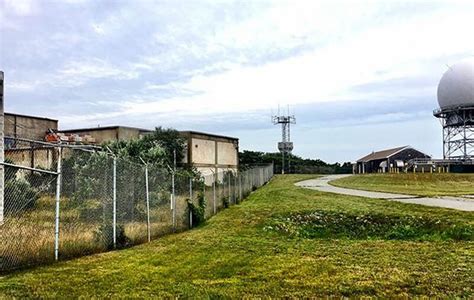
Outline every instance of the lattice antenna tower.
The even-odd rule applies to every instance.
[[[281,142],[278,142],[278,149],[282,155],[282,174],[286,173],[285,172],[285,156],[290,156],[294,147],[291,141],[291,124],[296,124],[296,119],[294,115],[290,115],[289,106],[286,115],[280,113],[280,106],[278,109],[278,115],[272,115],[272,123],[275,125],[281,125],[282,134],[282,138]],[[290,169],[290,160],[288,160],[288,169]]]

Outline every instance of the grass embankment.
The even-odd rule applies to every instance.
[[[436,173],[406,173],[401,174],[369,174],[346,177],[329,182],[334,186],[381,192],[389,192],[422,196],[449,196],[474,194],[474,174]]]
[[[0,295],[19,297],[108,297],[113,296],[130,297],[175,296],[205,298],[210,297],[257,297],[262,296],[285,297],[367,295],[386,297],[404,295],[455,296],[472,297],[474,254],[474,243],[451,236],[436,235],[437,230],[443,232],[456,225],[464,226],[466,240],[473,239],[469,231],[474,225],[474,217],[472,213],[400,203],[330,194],[295,187],[292,183],[312,176],[277,176],[271,183],[255,192],[244,203],[224,211],[210,220],[206,225],[190,231],[165,237],[151,243],[120,251],[110,252],[0,277]],[[403,235],[394,238],[372,235],[355,236],[343,233],[347,228],[331,217],[331,224],[336,224],[337,239],[330,235],[299,235],[285,229],[285,222],[293,222],[294,217],[303,219],[316,215],[327,216],[340,215],[343,221],[347,215],[355,223],[349,226],[349,231],[358,232],[358,225],[364,224],[365,216],[384,215],[388,220],[422,218],[444,225],[439,228],[428,228],[431,238],[420,241],[417,236]],[[326,223],[318,221],[311,228],[316,233],[320,224],[324,230]],[[368,227],[377,227],[378,221]],[[297,225],[307,226],[308,222]]]

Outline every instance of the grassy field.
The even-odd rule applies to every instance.
[[[228,297],[300,297],[333,295],[340,296],[360,296],[364,295],[384,297],[415,295],[450,297],[472,297],[474,282],[474,248],[473,235],[474,217],[472,213],[400,203],[330,194],[295,187],[292,183],[312,177],[305,175],[288,175],[275,177],[269,184],[253,193],[245,202],[222,212],[199,228],[159,239],[151,243],[120,251],[105,253],[20,272],[0,277],[0,297],[133,297],[192,297],[205,298]],[[395,235],[384,234],[387,230]]]
[[[374,191],[408,194],[423,196],[461,195],[465,195],[474,194],[474,174],[436,173],[415,173],[408,173],[406,174],[368,174],[348,177],[332,181],[329,183],[335,186]]]

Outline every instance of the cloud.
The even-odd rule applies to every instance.
[[[150,112],[163,113],[174,111],[178,114],[189,115],[205,113],[209,114],[233,112],[262,109],[282,103],[293,105],[352,99],[357,100],[367,100],[367,96],[372,97],[386,97],[389,91],[407,97],[414,93],[425,94],[437,84],[431,80],[441,75],[444,65],[440,64],[435,68],[426,64],[447,54],[456,55],[460,52],[457,45],[463,43],[462,52],[474,51],[474,41],[466,41],[463,35],[451,34],[460,28],[474,28],[474,19],[470,18],[470,11],[449,15],[440,10],[433,13],[421,16],[408,23],[394,23],[353,33],[337,43],[315,48],[303,54],[273,62],[269,62],[257,65],[236,65],[220,69],[224,72],[207,74],[205,67],[183,82],[174,82],[169,85],[148,85],[157,91],[171,87],[176,91],[185,91],[180,95],[174,95],[170,98],[164,97],[160,100],[160,94],[149,95],[148,100],[140,99],[138,103],[131,101],[124,101],[122,105],[124,112],[137,114]],[[230,43],[235,40],[237,47],[247,47],[254,43],[269,46],[274,37],[257,42],[250,34],[246,35],[257,20],[252,20],[226,31],[223,35],[232,37]],[[416,76],[421,77],[430,75],[430,84],[407,87],[398,85],[395,92],[394,81]],[[386,90],[377,90],[378,94],[368,91],[355,91],[357,87],[375,84],[386,85]],[[279,13],[269,12],[270,17],[264,17],[263,25],[276,23],[269,20]],[[160,64],[160,60],[148,62]],[[222,39],[216,38],[216,44]]]
[[[127,80],[137,78],[140,74],[134,70],[126,69],[122,69],[100,59],[92,59],[94,60],[76,61],[70,62],[65,65],[63,69],[59,70],[56,79],[60,82],[56,84],[72,87],[82,85],[87,81],[101,78],[105,78],[121,80]]]
[[[202,1],[175,2],[167,1],[99,2],[94,1],[50,2],[4,1],[5,10],[0,11],[0,34],[3,45],[0,64],[7,77],[8,107],[23,113],[50,113],[68,127],[113,123],[150,127],[164,123],[173,125],[232,131],[246,131],[250,136],[260,128],[264,131],[272,126],[265,121],[271,109],[288,103],[298,111],[301,131],[311,132],[314,125],[323,128],[402,123],[426,115],[429,119],[436,102],[436,85],[447,65],[474,53],[474,40],[468,38],[474,25],[474,3],[466,1],[433,2],[345,1]],[[345,122],[338,122],[343,114]]]
[[[37,8],[35,4],[35,1],[31,0],[3,0],[4,2],[4,9],[15,15],[20,16],[28,16],[33,14]]]

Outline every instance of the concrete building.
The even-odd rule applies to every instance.
[[[41,117],[9,113],[5,113],[4,136],[5,134],[5,159],[12,161],[16,164],[33,168],[38,167],[49,169],[53,167],[53,163],[55,159],[55,152],[53,148],[41,144],[31,143],[27,141],[17,140],[14,138],[20,138],[38,141],[43,141],[47,133],[53,131],[57,131],[58,127],[58,120]]]
[[[83,128],[78,129],[58,130],[58,121],[46,118],[7,113],[5,113],[5,136],[25,138],[41,141],[46,140],[54,142],[59,141],[84,144],[100,144],[109,141],[140,139],[153,130],[122,126],[114,126]],[[193,131],[180,131],[181,136],[186,139],[187,146],[183,163],[190,164],[195,167],[204,175],[208,175],[214,172],[221,173],[225,171],[238,171],[238,156],[239,142],[238,138]],[[50,168],[54,158],[53,148],[43,146],[17,142],[12,139],[6,139],[6,157],[19,164],[34,167]],[[58,134],[49,134],[53,132]]]
[[[190,164],[195,167],[204,175],[208,175],[214,172],[221,173],[225,171],[237,171],[238,167],[238,145],[239,141],[237,138],[193,131],[180,131],[181,136],[185,138],[187,146],[183,163]],[[153,130],[121,126],[108,126],[106,127],[86,128],[80,129],[60,130],[59,133],[65,135],[82,137],[89,136],[94,140],[94,143],[99,144],[109,141],[139,139]]]
[[[91,136],[95,144],[101,144],[108,141],[127,140],[137,139],[142,137],[146,134],[153,131],[145,129],[131,127],[121,126],[108,126],[104,127],[83,128],[79,129],[59,130],[59,134],[74,135],[79,137],[84,136]]]
[[[361,174],[366,173],[389,172],[398,172],[407,170],[410,166],[410,161],[418,159],[428,159],[432,158],[428,155],[409,146],[400,147],[373,152],[359,159],[354,166],[354,173],[358,173]]]
[[[46,135],[50,130],[57,131],[58,129],[58,120],[41,117],[25,115],[10,113],[5,113],[4,133],[6,137],[23,138],[34,140],[43,141]],[[8,148],[9,144],[5,146]]]
[[[238,168],[239,139],[238,138],[199,132],[193,131],[181,131],[180,134],[187,139],[187,151],[183,162],[190,164],[195,167],[204,175],[209,175],[215,173],[221,174],[226,171],[236,172]]]

